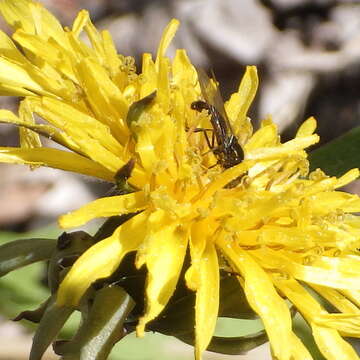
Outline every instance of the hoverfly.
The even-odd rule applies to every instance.
[[[214,81],[209,78],[203,70],[197,69],[199,82],[201,89],[202,95],[205,101],[202,100],[196,101],[191,104],[191,108],[199,112],[206,110],[209,114],[213,132],[213,135],[211,143],[206,131],[208,130],[203,129],[206,140],[210,150],[211,150],[217,159],[219,164],[225,169],[232,167],[240,163],[244,158],[244,153],[242,148],[232,130],[230,123],[226,114],[223,101],[219,90]],[[216,140],[216,147],[215,144],[215,138]]]

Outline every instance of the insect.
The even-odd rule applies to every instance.
[[[197,69],[202,95],[205,101],[202,100],[196,101],[191,104],[191,108],[199,112],[206,110],[209,114],[213,132],[213,137],[211,142],[209,139],[205,129],[203,129],[206,140],[209,147],[217,159],[219,164],[225,169],[232,167],[240,163],[244,158],[244,153],[242,148],[233,132],[225,111],[224,104],[218,87],[210,79],[202,69]],[[216,140],[216,147],[215,144],[215,138]]]

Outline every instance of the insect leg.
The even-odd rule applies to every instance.
[[[192,131],[195,132],[203,132],[205,137],[206,142],[210,150],[211,149],[213,148],[214,140],[214,135],[212,135],[212,139],[211,143],[209,137],[207,133],[209,131],[213,133],[214,132],[213,129],[200,128],[196,128]]]
[[[211,148],[212,150],[213,146],[214,137],[214,133],[212,130],[212,143],[210,143],[210,140],[208,136],[206,131],[204,131],[204,133],[205,139],[210,150]]]

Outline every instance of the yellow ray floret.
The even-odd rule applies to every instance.
[[[33,165],[46,166],[58,169],[75,172],[81,174],[101,178],[110,181],[113,177],[112,173],[100,164],[95,164],[86,158],[82,157],[75,153],[53,149],[40,148],[30,149],[23,149],[7,147],[0,147],[0,162],[8,163]]]
[[[342,336],[359,336],[360,290],[360,261],[358,251],[360,244],[360,197],[336,190],[359,177],[359,170],[354,168],[339,178],[328,176],[318,169],[310,174],[306,149],[319,141],[315,118],[309,118],[300,126],[294,139],[282,143],[276,124],[268,117],[255,132],[247,115],[258,88],[258,76],[255,66],[248,66],[237,90],[224,105],[235,138],[212,145],[214,117],[222,113],[192,110],[192,102],[205,100],[198,79],[198,74],[184,50],[177,50],[172,60],[165,55],[179,25],[178,20],[172,20],[163,33],[155,59],[149,54],[143,54],[141,70],[136,70],[135,59],[118,54],[108,31],[98,32],[86,11],[81,11],[70,29],[66,29],[37,2],[28,0],[1,0],[0,11],[15,31],[12,39],[0,31],[0,94],[24,96],[17,115],[0,109],[0,122],[20,127],[20,148],[0,147],[0,162],[53,167],[102,179],[117,184],[120,195],[101,198],[60,217],[59,222],[63,228],[80,226],[95,218],[131,214],[130,219],[117,228],[112,235],[94,245],[81,255],[64,278],[57,293],[57,304],[76,307],[93,283],[114,273],[127,253],[136,251],[136,268],[147,268],[144,314],[139,319],[137,334],[142,337],[148,323],[165,310],[184,269],[186,286],[196,293],[195,316],[195,356],[198,360],[211,341],[219,310],[220,258],[235,273],[250,305],[262,320],[270,341],[273,356],[280,360],[311,359],[310,353],[293,331],[289,303],[293,303],[310,325],[317,345],[327,359],[357,359],[355,352]],[[223,164],[235,143],[244,151],[244,159],[224,169]],[[308,286],[336,307],[338,313],[328,313],[308,291]],[[43,147],[43,136],[61,146],[67,150]],[[188,269],[183,268],[187,251],[192,259]],[[124,172],[129,164],[134,164],[129,173]]]
[[[145,264],[148,270],[146,285],[146,301],[147,301],[145,313],[140,319],[137,328],[137,335],[143,336],[146,324],[160,314],[166,305],[173,293],[177,284],[182,267],[187,245],[187,232],[182,229],[179,223],[169,223],[163,219],[163,215],[161,211],[159,214],[155,213],[149,219],[149,233],[144,241],[144,245],[138,253],[137,266],[139,267]],[[152,221],[158,222],[159,220],[163,222],[161,228],[157,231],[151,232]]]
[[[321,306],[299,283],[294,280],[286,280],[276,279],[275,283],[281,290],[298,309],[310,324],[312,328],[314,338],[320,350],[326,359],[336,360],[334,359],[359,359],[354,349],[342,338],[337,330],[325,325],[321,325],[317,319],[319,315],[327,313]]]
[[[98,199],[86,205],[82,208],[67,215],[64,215],[59,218],[59,224],[64,228],[80,226],[95,218],[102,217],[107,217],[130,213],[138,212],[139,210],[143,210],[146,206],[147,200],[145,195],[142,191],[120,196],[115,196],[108,198],[104,198]]]
[[[127,222],[123,227],[119,228],[109,237],[99,242],[82,255],[77,262],[77,266],[72,268],[69,273],[60,286],[57,301],[60,305],[78,305],[81,297],[95,279],[100,279],[109,276],[114,272],[125,255],[130,252],[136,250],[139,245],[143,240],[146,235],[146,224],[147,218],[145,212]]]

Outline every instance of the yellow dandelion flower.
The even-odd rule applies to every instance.
[[[204,111],[196,111],[192,103],[204,100],[204,92],[199,83],[198,74],[183,50],[177,50],[172,61],[164,55],[178,27],[178,20],[172,20],[164,31],[155,60],[144,53],[140,75],[135,72],[134,60],[117,54],[108,31],[99,33],[92,24],[86,11],[80,12],[71,29],[63,29],[54,17],[39,4],[28,0],[2,0],[0,10],[7,21],[16,30],[13,36],[21,52],[4,33],[0,33],[0,93],[24,96],[18,116],[4,110],[0,111],[0,121],[14,124],[22,128],[20,148],[0,148],[0,161],[54,167],[129,185],[130,190],[121,195],[102,198],[60,218],[59,223],[64,228],[79,226],[95,218],[137,213],[110,236],[91,247],[76,261],[60,286],[57,298],[58,305],[76,306],[93,281],[112,275],[128,252],[137,251],[136,267],[147,267],[146,309],[137,326],[137,335],[142,336],[148,322],[156,318],[166,306],[178,283],[186,252],[190,249],[191,263],[185,274],[186,285],[196,293],[195,338],[195,356],[198,360],[212,338],[218,314],[220,258],[224,257],[241,284],[251,307],[262,318],[275,359],[311,359],[311,355],[292,329],[292,321],[286,299],[293,303],[311,326],[316,344],[327,359],[358,359],[357,353],[341,336],[359,336],[360,292],[360,259],[356,252],[360,244],[360,220],[352,213],[360,211],[360,198],[335,190],[360,176],[357,168],[338,178],[327,176],[319,170],[309,174],[306,148],[318,142],[314,118],[306,120],[293,140],[281,143],[275,123],[268,118],[255,133],[246,114],[257,90],[258,80],[255,66],[248,67],[237,91],[226,103],[224,113],[202,104]],[[217,129],[226,131],[217,138],[217,147],[210,151],[206,139],[206,129]],[[71,151],[66,151],[41,147],[39,134],[50,138]],[[335,314],[328,313],[308,289],[315,290],[339,311]],[[85,30],[91,45],[85,44],[78,36]],[[46,120],[47,124],[36,124],[34,114]],[[128,176],[118,176],[126,167],[130,168]],[[216,89],[215,81],[211,81],[206,85]],[[228,117],[229,125],[222,123]]]

